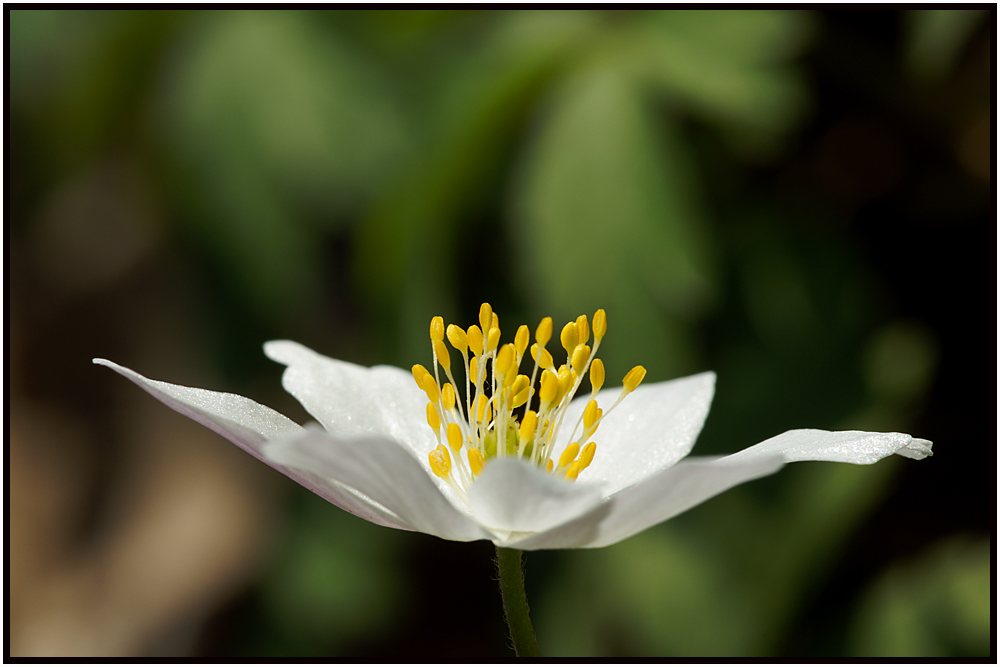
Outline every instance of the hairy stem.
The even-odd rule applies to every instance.
[[[529,610],[525,593],[521,550],[497,547],[497,562],[500,586],[505,617],[508,624],[516,655],[520,657],[539,657],[540,655],[536,638],[529,616]]]

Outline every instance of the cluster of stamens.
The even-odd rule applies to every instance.
[[[603,362],[595,357],[607,327],[605,311],[598,310],[592,318],[594,345],[589,345],[591,327],[585,314],[563,326],[559,340],[568,357],[557,370],[551,353],[545,347],[553,335],[553,320],[546,316],[537,327],[530,353],[534,361],[531,377],[518,372],[529,342],[529,327],[520,325],[513,342],[500,346],[499,318],[485,302],[479,312],[479,322],[465,330],[453,324],[445,328],[443,318],[434,316],[430,325],[434,375],[419,363],[411,368],[417,385],[428,395],[427,420],[439,444],[428,456],[433,473],[444,480],[465,500],[468,489],[492,457],[518,457],[572,481],[593,461],[597,444],[590,440],[605,417],[643,380],[646,370],[638,365],[625,375],[621,395],[605,414],[594,399],[604,384],[605,374]],[[568,407],[589,369],[592,396],[570,434],[569,443],[556,462],[550,457]],[[466,386],[464,406],[457,392],[450,353],[444,342],[445,338],[462,357]],[[448,381],[442,385],[438,369],[442,368]]]

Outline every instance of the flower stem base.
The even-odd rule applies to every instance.
[[[504,610],[515,652],[518,657],[539,657],[540,655],[536,638],[529,616],[529,611],[524,586],[524,579],[522,565],[522,554],[520,550],[503,548],[498,546],[496,550],[499,581]]]

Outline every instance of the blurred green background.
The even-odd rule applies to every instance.
[[[510,324],[607,310],[611,328],[601,354],[612,377],[641,362],[654,382],[712,368],[719,375],[716,399],[695,454],[732,452],[792,428],[899,430],[935,441],[935,457],[921,463],[895,458],[871,467],[802,463],[728,493],[609,549],[529,553],[526,582],[541,650],[550,656],[995,656],[993,622],[995,247],[992,107],[993,10],[844,11],[401,11],[273,12],[8,10],[7,250],[9,429],[10,655],[358,656],[388,659],[511,656],[487,543],[454,543],[370,525],[325,503],[90,361],[107,356],[153,378],[245,394],[304,423],[309,417],[280,387],[281,368],[260,353],[266,339],[292,338],[330,356],[362,363],[429,364],[426,333],[431,315],[468,325],[486,300]]]

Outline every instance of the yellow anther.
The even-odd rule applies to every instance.
[[[478,362],[476,357],[472,357],[469,362],[469,377],[474,385],[478,379]]]
[[[593,391],[596,392],[602,388],[605,378],[605,371],[603,363],[600,359],[595,358],[591,364],[590,371],[590,379]]]
[[[423,389],[424,384],[424,378],[430,375],[426,368],[420,364],[415,364],[412,368],[412,373],[417,386]]]
[[[598,309],[593,316],[593,329],[595,341],[600,341],[605,335],[607,327],[606,314],[603,309]]]
[[[481,453],[475,449],[470,449],[468,453],[468,458],[471,471],[474,476],[477,476],[481,473],[484,466],[484,459]]]
[[[589,433],[590,429],[598,419],[600,410],[596,401],[597,400],[590,400],[586,406],[583,414],[584,432]]]
[[[524,353],[527,349],[529,341],[529,328],[525,325],[521,325],[518,330],[515,336],[515,340],[514,344],[517,355],[518,363],[522,357]]]
[[[536,360],[541,368],[555,372],[554,371],[554,361],[551,354],[543,347],[541,350],[541,358],[538,357],[538,351],[539,347],[537,343],[531,346],[531,352],[532,358]]]
[[[446,410],[450,411],[454,409],[456,400],[456,395],[454,387],[451,383],[445,383],[442,388],[441,395],[442,401]]]
[[[515,396],[523,391],[528,391],[530,380],[527,375],[517,375],[511,387],[511,393]]]
[[[488,332],[486,348],[486,353],[492,352],[497,347],[501,333],[498,327],[493,327]]]
[[[514,362],[514,349],[512,344],[507,344],[501,347],[494,362],[495,371],[502,376],[508,376],[513,368]]]
[[[521,423],[519,431],[519,442],[523,444],[532,438],[535,432],[537,425],[537,413],[532,410],[528,410]]]
[[[565,474],[565,478],[571,481],[575,481],[582,469],[578,462],[572,462],[566,470]]]
[[[627,373],[623,381],[623,393],[631,393],[642,381],[646,373],[646,369],[641,365],[635,367]]]
[[[430,325],[430,339],[436,341],[443,341],[444,335],[444,327],[443,318],[440,316],[436,316],[432,318]]]
[[[577,344],[577,330],[575,322],[568,322],[563,328],[560,335],[560,341],[567,354],[571,354]]]
[[[558,403],[572,387],[574,382],[572,371],[567,365],[562,365],[558,373],[559,392],[556,401]]]
[[[446,435],[449,446],[457,453],[461,448],[463,444],[463,437],[460,426],[455,422],[448,424],[446,431]]]
[[[577,343],[580,344],[587,343],[589,339],[590,333],[587,316],[585,314],[579,316],[576,321],[578,339]]]
[[[499,319],[497,314],[493,312],[492,319],[491,328],[495,328],[499,329]]]
[[[540,399],[543,404],[549,404],[554,401],[559,391],[559,381],[557,375],[551,372],[547,370],[542,372],[540,380],[540,389],[539,393]]]
[[[578,460],[581,471],[589,466],[593,460],[596,450],[596,442],[589,442],[583,449]]]
[[[476,325],[472,325],[467,332],[467,342],[470,349],[476,357],[482,356],[483,352],[483,343],[484,343],[482,330]]]
[[[512,392],[513,396],[510,408],[515,409],[525,404],[530,396],[530,389],[526,387],[522,390],[517,392]]]
[[[433,340],[433,345],[436,357],[441,366],[447,370],[450,370],[450,354],[443,341],[444,340]]]
[[[464,354],[468,349],[468,343],[466,333],[461,327],[452,324],[447,326],[447,336],[449,341],[455,349]]]
[[[554,462],[550,459],[549,459],[546,464],[545,471],[551,473],[554,467]]]
[[[573,462],[580,450],[580,445],[576,441],[566,447],[559,459],[559,467],[562,468],[567,466]]]
[[[491,404],[488,404],[489,399],[484,395],[480,395],[476,402],[475,409],[475,413],[477,421],[487,423],[489,422],[492,415],[492,408]]]
[[[578,375],[582,374],[585,369],[591,353],[591,349],[589,345],[583,344],[579,344],[575,348],[571,357],[571,365],[574,372]]]
[[[484,302],[481,306],[479,316],[479,323],[481,330],[485,332],[492,328],[493,318],[493,312],[490,304]]]
[[[428,374],[424,376],[423,383],[421,387],[425,392],[432,403],[436,403],[440,396],[440,389],[435,379]]]
[[[449,475],[451,467],[451,458],[447,449],[440,444],[438,447],[429,453],[429,462],[432,470],[436,476],[443,478]]]
[[[436,407],[433,403],[428,403],[426,410],[427,422],[435,433],[439,432],[441,422]]]
[[[544,317],[536,329],[535,337],[537,344],[543,347],[548,343],[551,338],[553,327],[553,322],[551,317]]]

